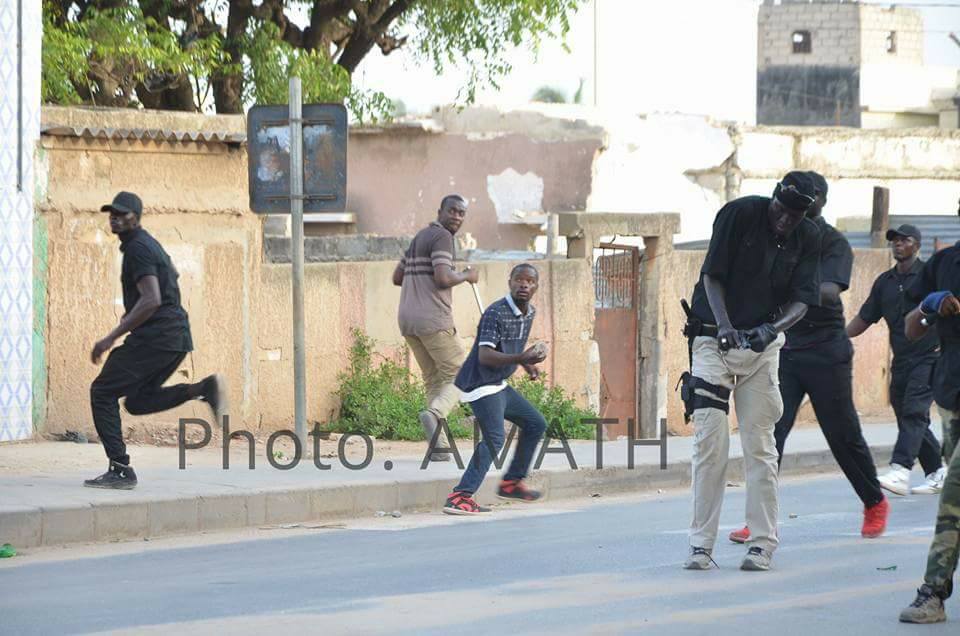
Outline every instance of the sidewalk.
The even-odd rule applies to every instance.
[[[0,543],[10,542],[17,548],[95,541],[112,541],[367,515],[377,512],[438,510],[461,473],[455,462],[430,464],[426,470],[420,470],[424,445],[413,443],[377,443],[372,461],[362,470],[348,470],[336,457],[334,441],[321,448],[321,461],[332,466],[329,470],[318,470],[310,457],[291,470],[279,470],[270,466],[259,444],[255,470],[248,470],[245,444],[233,443],[229,470],[223,470],[221,447],[186,452],[187,467],[180,471],[177,447],[130,447],[140,482],[134,491],[106,491],[84,488],[81,482],[104,471],[107,463],[99,445],[62,442],[0,445]],[[530,482],[553,499],[682,487],[690,484],[691,437],[669,437],[666,470],[659,469],[659,447],[636,447],[634,469],[627,469],[627,440],[603,443],[603,469],[596,469],[596,442],[575,441],[570,444],[578,469],[572,471],[565,455],[548,453]],[[782,469],[784,473],[837,471],[837,467],[818,428],[810,427],[792,431]],[[879,467],[886,466],[896,435],[896,425],[864,424],[864,432]],[[728,480],[742,481],[742,459],[738,436],[733,436]],[[492,470],[477,497],[480,502],[492,502],[498,472]],[[346,460],[361,463],[365,445],[356,438],[347,447]],[[464,462],[469,460],[470,443],[466,439],[457,443]],[[279,462],[289,462],[292,456],[288,451]],[[562,449],[556,440],[549,448]]]

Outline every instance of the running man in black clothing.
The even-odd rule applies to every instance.
[[[908,340],[905,333],[905,316],[919,304],[906,299],[907,292],[920,275],[925,263],[919,257],[922,236],[920,230],[913,225],[903,224],[899,228],[887,230],[886,236],[897,264],[876,278],[869,296],[858,313],[845,328],[849,337],[857,337],[882,318],[886,321],[893,356],[889,397],[897,419],[898,435],[888,471],[878,477],[881,487],[898,495],[917,494],[940,494],[946,472],[941,459],[941,445],[931,430],[929,412],[934,399],[931,381],[934,366],[939,356],[939,342],[936,328],[931,328],[917,341]],[[927,480],[918,488],[910,488],[910,471],[918,459]]]
[[[193,399],[206,400],[219,422],[226,406],[225,385],[220,375],[211,375],[196,383],[163,387],[164,382],[173,374],[193,347],[187,314],[181,305],[177,271],[161,245],[140,224],[143,203],[136,194],[120,191],[111,203],[100,209],[110,213],[110,230],[119,237],[122,256],[121,278],[125,313],[117,327],[92,347],[91,360],[95,365],[118,339],[129,332],[122,345],[111,351],[100,373],[91,386],[90,395],[95,426],[109,460],[107,473],[83,483],[88,487],[111,489],[132,489],[138,484],[123,439],[118,400],[125,396],[125,408],[130,414],[143,415],[168,410]]]

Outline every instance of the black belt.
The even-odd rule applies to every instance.
[[[701,324],[700,335],[702,336],[716,338],[718,335],[718,326],[709,324]]]

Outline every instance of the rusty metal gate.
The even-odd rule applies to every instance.
[[[601,377],[600,402],[600,418],[618,418],[618,424],[605,427],[608,440],[627,433],[628,420],[638,421],[638,293],[640,251],[638,247],[612,244],[601,244],[593,268],[595,296],[595,317],[594,336],[599,346]]]

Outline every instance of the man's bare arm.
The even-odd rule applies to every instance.
[[[478,271],[468,267],[462,272],[457,272],[447,265],[439,265],[434,268],[434,280],[438,287],[443,288],[450,288],[465,282],[475,283],[478,282]]]
[[[392,277],[392,281],[393,285],[398,286],[402,286],[404,275],[404,268],[402,263],[398,263],[393,272]]]

